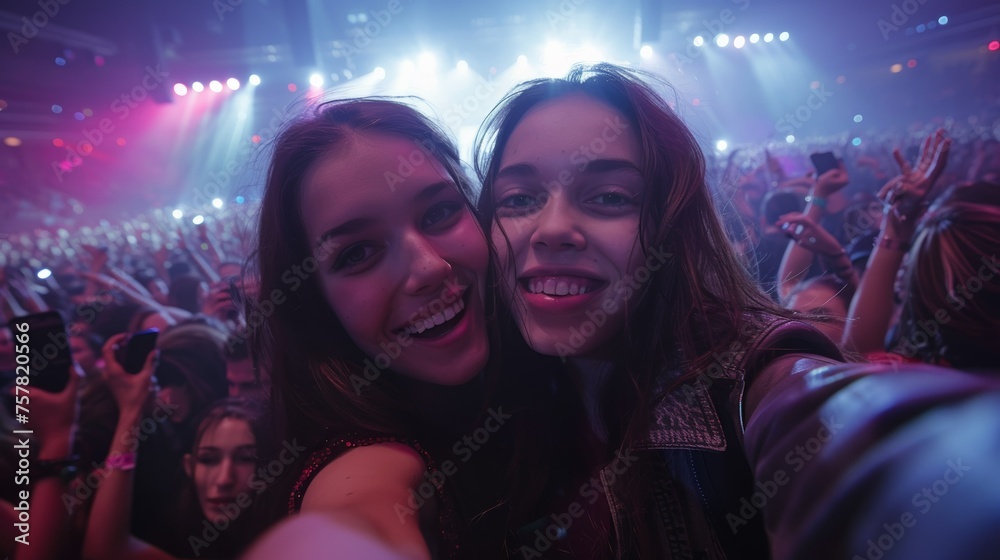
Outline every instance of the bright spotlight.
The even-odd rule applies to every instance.
[[[181,83],[174,84],[173,91],[179,96],[184,96],[188,93],[188,89],[185,85]]]
[[[199,225],[205,222],[203,215],[197,215],[193,217],[192,222],[195,225]]]
[[[386,76],[386,72],[384,68],[380,67],[376,67],[373,72],[374,75],[376,79],[381,80],[385,78]]]
[[[318,73],[312,73],[309,78],[309,83],[314,87],[323,87],[324,79],[322,75]]]
[[[195,92],[200,92],[204,91],[205,87],[201,82],[195,81],[192,85],[191,89]]]
[[[786,136],[785,141],[788,143],[793,143],[795,140],[795,136],[790,134]]]
[[[223,202],[221,198],[214,198],[212,201],[212,206],[218,209],[221,209],[223,205]]]
[[[943,16],[939,17],[938,22],[942,26],[947,24],[949,22],[949,18],[946,16]]]
[[[180,209],[174,209],[172,213],[172,218],[180,220],[183,216],[183,211]]]
[[[520,66],[526,66],[528,62],[527,56],[523,55],[518,55],[516,63]]]
[[[229,78],[226,83],[226,84],[229,89],[234,91],[240,89],[241,85],[238,79],[234,78]]]
[[[248,81],[250,84],[255,86],[260,84],[261,83],[261,79],[258,74],[253,74],[249,77]]]
[[[644,59],[648,59],[652,58],[653,54],[653,48],[649,45],[645,45],[641,47],[639,54]]]
[[[721,47],[725,47],[729,44],[729,40],[730,40],[728,35],[723,33],[718,35],[715,39],[717,46]]]
[[[721,152],[727,151],[728,147],[728,142],[725,140],[720,140],[716,142],[716,149]]]
[[[44,280],[50,277],[52,274],[51,270],[46,268],[43,268],[37,272],[37,275],[38,279]]]
[[[212,80],[209,85],[209,89],[213,92],[218,93],[222,91],[223,87],[221,83],[217,80]]]
[[[764,42],[769,43],[773,41],[774,37],[773,33],[766,33],[763,38]]]
[[[783,42],[788,40],[790,36],[788,32],[786,31],[787,32],[782,32],[779,36],[779,40]]]
[[[459,60],[456,66],[457,70],[460,72],[465,72],[469,70],[469,64],[464,60]]]
[[[733,46],[738,49],[744,48],[746,41],[745,37],[741,35],[742,36],[737,36],[733,41]]]
[[[857,114],[853,117],[853,121],[856,123],[860,123],[863,121],[863,117],[861,114]]]
[[[760,40],[760,35],[756,33],[752,33],[749,38],[749,42],[752,44],[757,44]]]
[[[704,43],[704,39],[701,35],[697,36],[693,39],[693,45],[697,47],[701,47]]]
[[[411,60],[407,59],[402,62],[401,66],[401,70],[404,77],[412,75],[416,71],[416,66]]]
[[[428,52],[424,52],[419,56],[418,61],[420,67],[425,70],[433,69],[436,65],[436,58],[432,53]]]
[[[862,141],[863,140],[859,137],[855,137],[851,140],[852,145],[856,147],[861,145]]]

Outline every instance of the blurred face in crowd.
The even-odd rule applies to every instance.
[[[787,307],[793,310],[830,316],[837,320],[832,322],[816,322],[815,326],[834,341],[840,341],[844,330],[844,321],[847,317],[848,309],[833,288],[819,284],[815,284],[796,293],[788,300]]]
[[[266,375],[262,376],[262,383],[257,382],[254,372],[252,359],[247,358],[242,360],[231,360],[227,361],[227,369],[226,374],[229,396],[251,400],[262,399],[265,391],[265,385],[270,381]]]
[[[217,520],[226,517],[225,509],[232,511],[232,505],[242,493],[249,493],[251,477],[256,467],[256,441],[250,426],[245,420],[234,418],[224,418],[205,431],[192,454],[185,456],[185,466],[188,476],[193,479],[200,507],[204,516],[210,520]]]
[[[495,223],[493,235],[508,294],[523,336],[535,350],[548,355],[591,357],[606,356],[607,346],[623,329],[628,309],[638,302],[635,274],[644,261],[638,242],[641,198],[645,187],[640,168],[642,160],[638,139],[626,117],[613,107],[584,95],[573,95],[536,105],[515,127],[503,151],[494,187]],[[584,157],[580,146],[604,146]]]
[[[465,384],[483,368],[488,357],[483,298],[489,256],[485,238],[450,174],[425,148],[406,138],[361,132],[346,148],[317,159],[302,185],[301,210],[308,240],[330,252],[316,275],[327,303],[355,344],[379,366],[421,381],[445,385]]]

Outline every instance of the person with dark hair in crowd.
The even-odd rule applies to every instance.
[[[261,400],[265,399],[270,388],[270,377],[266,370],[261,371],[259,377],[255,372],[254,364],[245,339],[237,335],[229,335],[224,348],[226,361],[226,379],[228,386],[228,396],[253,400]]]

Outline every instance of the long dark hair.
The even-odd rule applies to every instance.
[[[250,274],[260,279],[256,299],[247,311],[250,345],[259,372],[262,367],[271,372],[271,407],[279,437],[295,437],[309,445],[315,445],[330,435],[351,432],[406,435],[413,424],[406,419],[407,402],[392,385],[390,372],[365,376],[366,356],[350,338],[322,295],[315,274],[323,257],[313,252],[314,241],[307,238],[300,209],[301,186],[311,169],[322,156],[340,153],[358,133],[381,133],[415,141],[439,161],[468,200],[472,200],[472,187],[461,167],[457,149],[440,128],[414,108],[396,100],[368,98],[326,102],[293,121],[277,136],[260,210],[256,249],[248,267]],[[291,274],[292,270],[303,270],[310,274],[304,281]],[[275,292],[288,301],[273,302]]]
[[[731,247],[706,181],[705,157],[689,129],[647,81],[658,82],[656,78],[604,62],[593,66],[575,66],[564,79],[541,79],[525,82],[509,93],[487,119],[476,139],[475,169],[483,185],[478,207],[486,228],[494,225],[495,205],[493,190],[502,155],[514,130],[527,113],[540,104],[579,93],[602,102],[623,113],[640,141],[642,174],[645,180],[639,231],[644,257],[653,249],[669,254],[668,260],[641,289],[635,313],[628,315],[613,373],[600,407],[609,438],[609,450],[629,448],[648,439],[649,420],[653,411],[656,379],[672,364],[683,372],[675,382],[675,386],[695,380],[713,362],[713,353],[735,342],[755,313],[792,317],[761,291]],[[634,472],[627,512],[633,519],[634,543],[619,543],[619,548],[639,551],[643,558],[652,553],[651,537],[641,521],[642,472]]]

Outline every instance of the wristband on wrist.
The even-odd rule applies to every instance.
[[[76,463],[80,460],[80,455],[71,455],[62,459],[50,460],[42,460],[38,461],[33,470],[36,478],[58,477],[65,483],[72,481],[76,476],[78,471]]]
[[[910,243],[896,240],[883,236],[880,236],[875,245],[878,247],[888,250],[902,252],[908,252],[911,246]]]
[[[136,455],[133,451],[128,453],[112,454],[108,456],[105,462],[105,465],[108,470],[114,470],[127,471],[135,469],[136,465]]]
[[[811,195],[807,195],[804,200],[806,203],[810,203],[824,210],[827,208],[828,203],[826,198]]]

